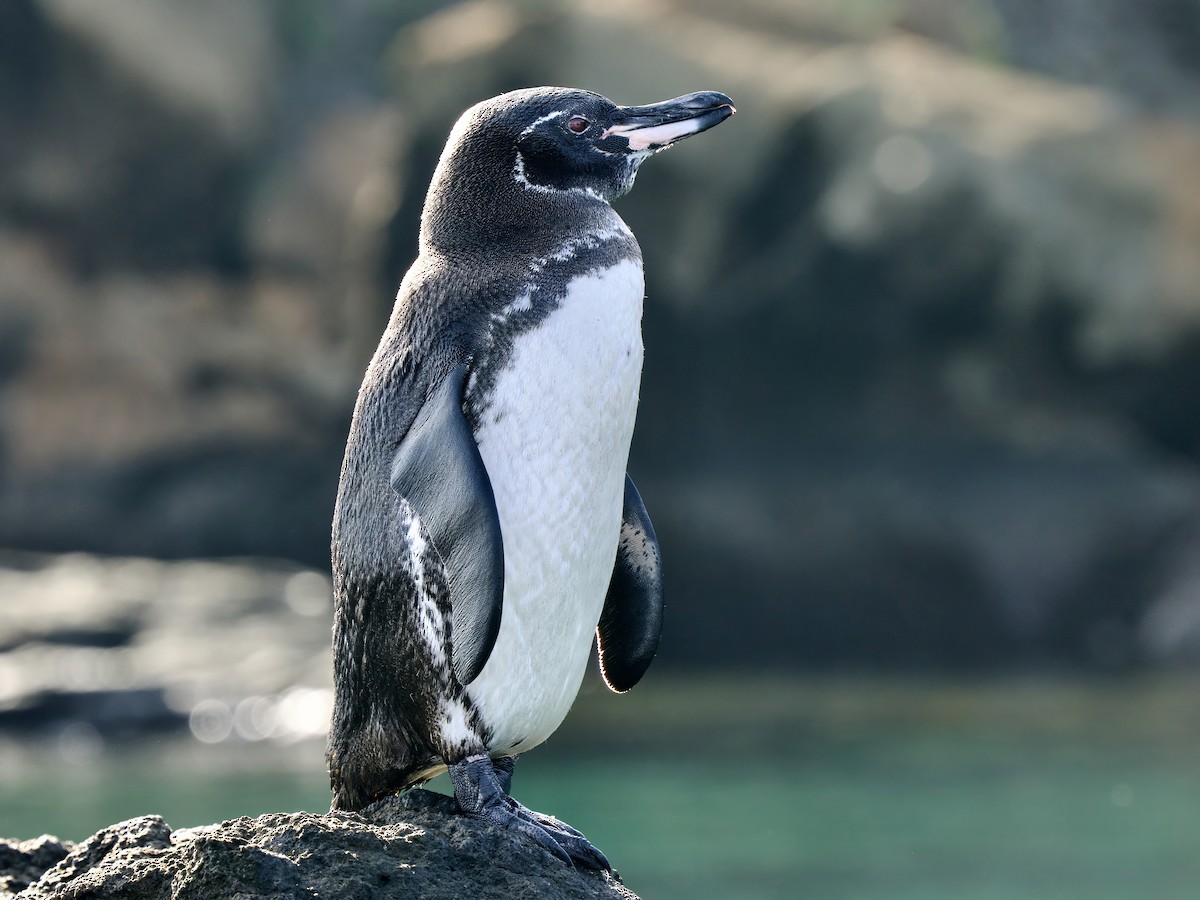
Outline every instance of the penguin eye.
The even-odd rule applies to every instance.
[[[567,121],[566,126],[570,131],[576,134],[581,134],[589,128],[590,124],[588,120],[580,116],[575,116]]]

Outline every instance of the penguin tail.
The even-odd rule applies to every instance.
[[[361,740],[339,741],[331,739],[326,755],[332,793],[331,810],[357,811],[390,794],[398,793],[413,785],[415,772],[414,755],[409,744],[397,735],[382,743],[368,744]]]

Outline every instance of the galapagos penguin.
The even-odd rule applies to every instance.
[[[514,91],[477,104],[461,116],[448,138],[423,206],[418,256],[401,283],[393,312],[360,389],[347,442],[333,521],[335,708],[326,752],[335,809],[354,810],[449,770],[461,812],[519,830],[568,863],[608,871],[605,856],[569,825],[523,807],[508,795],[515,756],[541,743],[559,726],[577,694],[595,633],[604,678],[612,690],[625,692],[641,678],[657,649],[662,621],[660,552],[646,508],[625,471],[638,400],[643,350],[640,329],[644,283],[639,244],[610,203],[630,189],[640,164],[658,151],[721,122],[736,111],[726,95],[705,91],[646,106],[622,107],[591,91],[545,87]]]

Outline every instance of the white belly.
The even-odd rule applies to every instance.
[[[578,692],[613,567],[621,520],[624,478],[637,405],[642,359],[640,323],[644,288],[640,263],[624,262],[598,273],[573,279],[558,308],[534,329],[516,338],[509,366],[501,373],[476,435],[495,495],[503,537],[505,561],[504,607],[497,642],[480,675],[466,689],[494,734],[489,749],[494,755],[517,753],[543,742],[561,723]]]

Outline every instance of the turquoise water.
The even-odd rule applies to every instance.
[[[906,898],[972,900],[1011,898],[1196,898],[1200,891],[1200,694],[1189,680],[1119,684],[1019,683],[968,685],[763,678],[748,681],[664,681],[620,699],[589,687],[560,735],[521,761],[513,791],[528,806],[557,814],[581,829],[610,856],[629,886],[646,898]],[[271,811],[326,808],[327,794],[318,745],[185,747],[166,742],[158,749],[106,753],[93,767],[70,769],[33,760],[0,784],[0,832],[25,838],[46,831],[77,839],[110,822],[154,810],[176,827]]]

